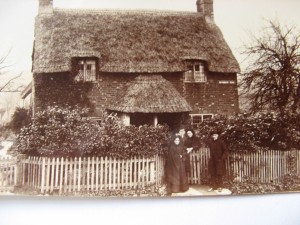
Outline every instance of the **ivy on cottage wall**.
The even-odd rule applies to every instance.
[[[90,100],[88,94],[91,89],[93,84],[90,82],[75,82],[70,78],[68,73],[60,73],[56,74],[42,74],[36,75],[35,80],[35,109],[38,111],[46,109],[49,106],[60,106],[62,107],[69,106],[73,107],[76,106],[88,108],[93,112],[93,105]]]

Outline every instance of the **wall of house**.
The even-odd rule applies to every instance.
[[[115,74],[107,73],[101,73],[98,78],[97,82],[94,82],[92,87],[89,93],[88,94],[90,98],[91,103],[94,105],[94,111],[93,116],[96,116],[108,107],[120,93],[125,92],[131,80],[132,81],[137,76],[136,74],[132,74],[114,73]]]
[[[81,107],[85,107],[94,108],[90,100],[88,94],[94,84],[81,82],[77,83],[71,82],[70,73],[66,72],[61,73],[34,74],[34,112],[42,110],[50,106],[73,106],[77,105]]]
[[[239,112],[238,96],[236,74],[224,74],[212,73],[208,75],[208,81],[205,83],[184,83],[183,73],[179,72],[177,73],[166,73],[162,74],[165,79],[171,82],[178,91],[180,93],[184,96],[192,107],[195,114],[207,114],[205,113],[232,115]],[[89,95],[93,104],[95,105],[95,114],[99,113],[111,103],[119,93],[125,92],[127,85],[139,74],[121,74],[123,73],[116,74],[102,73],[98,82],[95,83]],[[234,81],[234,84],[230,84],[229,81]],[[220,85],[219,81],[223,82]]]
[[[236,74],[209,73],[207,77],[207,82],[203,83],[184,83],[184,90],[183,95],[187,100],[193,109],[192,113],[199,114],[214,114],[231,115],[239,112],[238,94],[237,83],[237,79]]]
[[[130,82],[131,81],[140,74],[135,74],[127,73],[129,74],[119,73],[101,73],[99,76],[98,81],[94,83],[92,88],[89,94],[91,102],[94,106],[94,112],[95,116],[100,113],[108,106],[113,103],[115,98],[120,95],[120,93],[125,92]],[[171,82],[180,93],[183,93],[182,77],[182,73],[164,73],[163,77]]]
[[[81,83],[75,84],[70,83],[69,73],[59,73],[57,74],[47,74],[36,76],[35,89],[36,93],[35,100],[35,105],[39,107],[55,102],[61,105],[65,103],[72,105],[76,104],[93,108],[92,116],[97,116],[106,108],[113,103],[114,99],[126,90],[131,81],[140,74],[108,73],[102,73],[98,76],[98,80],[92,83],[86,84]],[[161,74],[166,80],[170,81],[182,96],[184,96],[193,109],[192,113],[199,114],[220,114],[231,115],[239,111],[236,74],[227,74],[209,73],[207,83],[184,83],[183,73],[179,72],[177,73],[167,73]],[[226,81],[234,81],[234,84],[226,83]],[[224,84],[219,84],[220,80]]]

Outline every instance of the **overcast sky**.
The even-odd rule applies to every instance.
[[[263,25],[265,19],[276,19],[285,24],[291,24],[300,27],[300,0],[214,0],[214,12],[216,24],[221,28],[222,32],[238,61],[242,60],[240,53],[242,44],[247,41],[248,33],[251,32],[256,33]],[[31,57],[33,41],[34,25],[34,17],[36,16],[38,8],[38,0],[0,0],[0,28],[1,32],[0,39],[0,56],[11,49],[10,62],[13,66],[12,68],[15,73],[23,70],[26,74],[30,73],[31,67]],[[196,0],[53,0],[54,7],[63,8],[106,8],[155,9],[185,11],[196,11]]]

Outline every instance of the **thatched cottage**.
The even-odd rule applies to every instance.
[[[206,118],[210,118],[216,114],[232,115],[239,112],[237,84],[238,63],[224,39],[220,30],[214,22],[213,13],[213,0],[197,0],[194,12],[155,11],[135,10],[113,10],[61,9],[53,8],[52,0],[39,0],[39,10],[35,23],[35,38],[33,54],[34,94],[34,106],[35,110],[53,102],[64,102],[72,104],[88,102],[93,109],[92,116],[96,117],[104,110],[116,112],[123,117],[125,124],[158,123],[167,123],[171,125],[184,114],[190,115],[194,124]]]

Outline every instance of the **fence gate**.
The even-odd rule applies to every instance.
[[[189,184],[201,184],[205,182],[208,178],[208,163],[210,155],[209,148],[205,147],[201,147],[198,151],[194,151],[191,153],[190,154],[190,171],[188,179]]]
[[[0,192],[12,191],[17,184],[17,160],[16,158],[8,157],[0,157]]]

